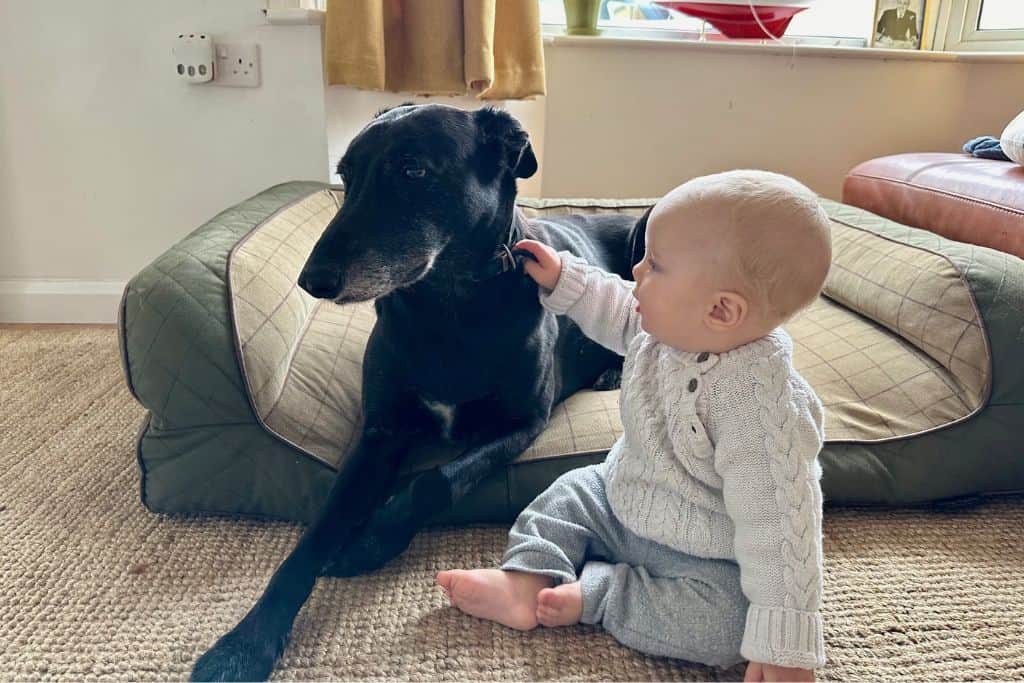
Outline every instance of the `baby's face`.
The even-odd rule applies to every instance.
[[[704,318],[713,303],[721,281],[721,269],[726,267],[733,255],[726,252],[720,234],[716,234],[714,217],[710,212],[695,209],[664,214],[652,213],[647,226],[645,257],[632,269],[637,285],[633,293],[637,300],[643,329],[660,341],[676,348],[697,353],[714,349],[722,343],[720,338],[704,324]]]

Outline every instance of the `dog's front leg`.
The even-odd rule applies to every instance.
[[[471,449],[454,461],[416,476],[401,490],[374,512],[368,523],[361,528],[353,541],[338,548],[323,570],[323,575],[338,577],[354,576],[378,568],[405,550],[418,530],[433,516],[449,508],[489,474],[515,458],[529,446],[545,427],[547,420],[545,416],[535,416],[524,421],[482,445]]]
[[[394,433],[367,430],[335,481],[320,514],[303,535],[297,545],[276,571],[260,599],[236,627],[222,637],[193,666],[191,681],[245,681],[266,680],[286,643],[295,617],[310,594],[321,569],[334,550],[351,538],[355,526],[363,522],[392,483],[400,460],[398,451],[404,450],[407,444]]]

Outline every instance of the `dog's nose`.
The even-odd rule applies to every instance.
[[[308,266],[300,274],[298,281],[299,286],[314,297],[325,299],[333,299],[340,293],[341,275],[339,271],[333,268],[320,266]]]

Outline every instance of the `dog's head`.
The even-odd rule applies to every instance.
[[[504,223],[505,230],[514,203],[517,179],[533,176],[538,166],[527,135],[516,119],[505,112],[487,108],[472,112],[447,106],[406,104],[380,112],[352,141],[337,167],[345,186],[345,201],[314,247],[299,277],[299,285],[312,295],[341,303],[374,299],[424,279],[446,254],[494,248],[494,226]]]

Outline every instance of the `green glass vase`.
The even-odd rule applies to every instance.
[[[566,34],[571,35],[580,35],[593,36],[601,34],[597,24],[602,0],[563,0],[566,19]]]

